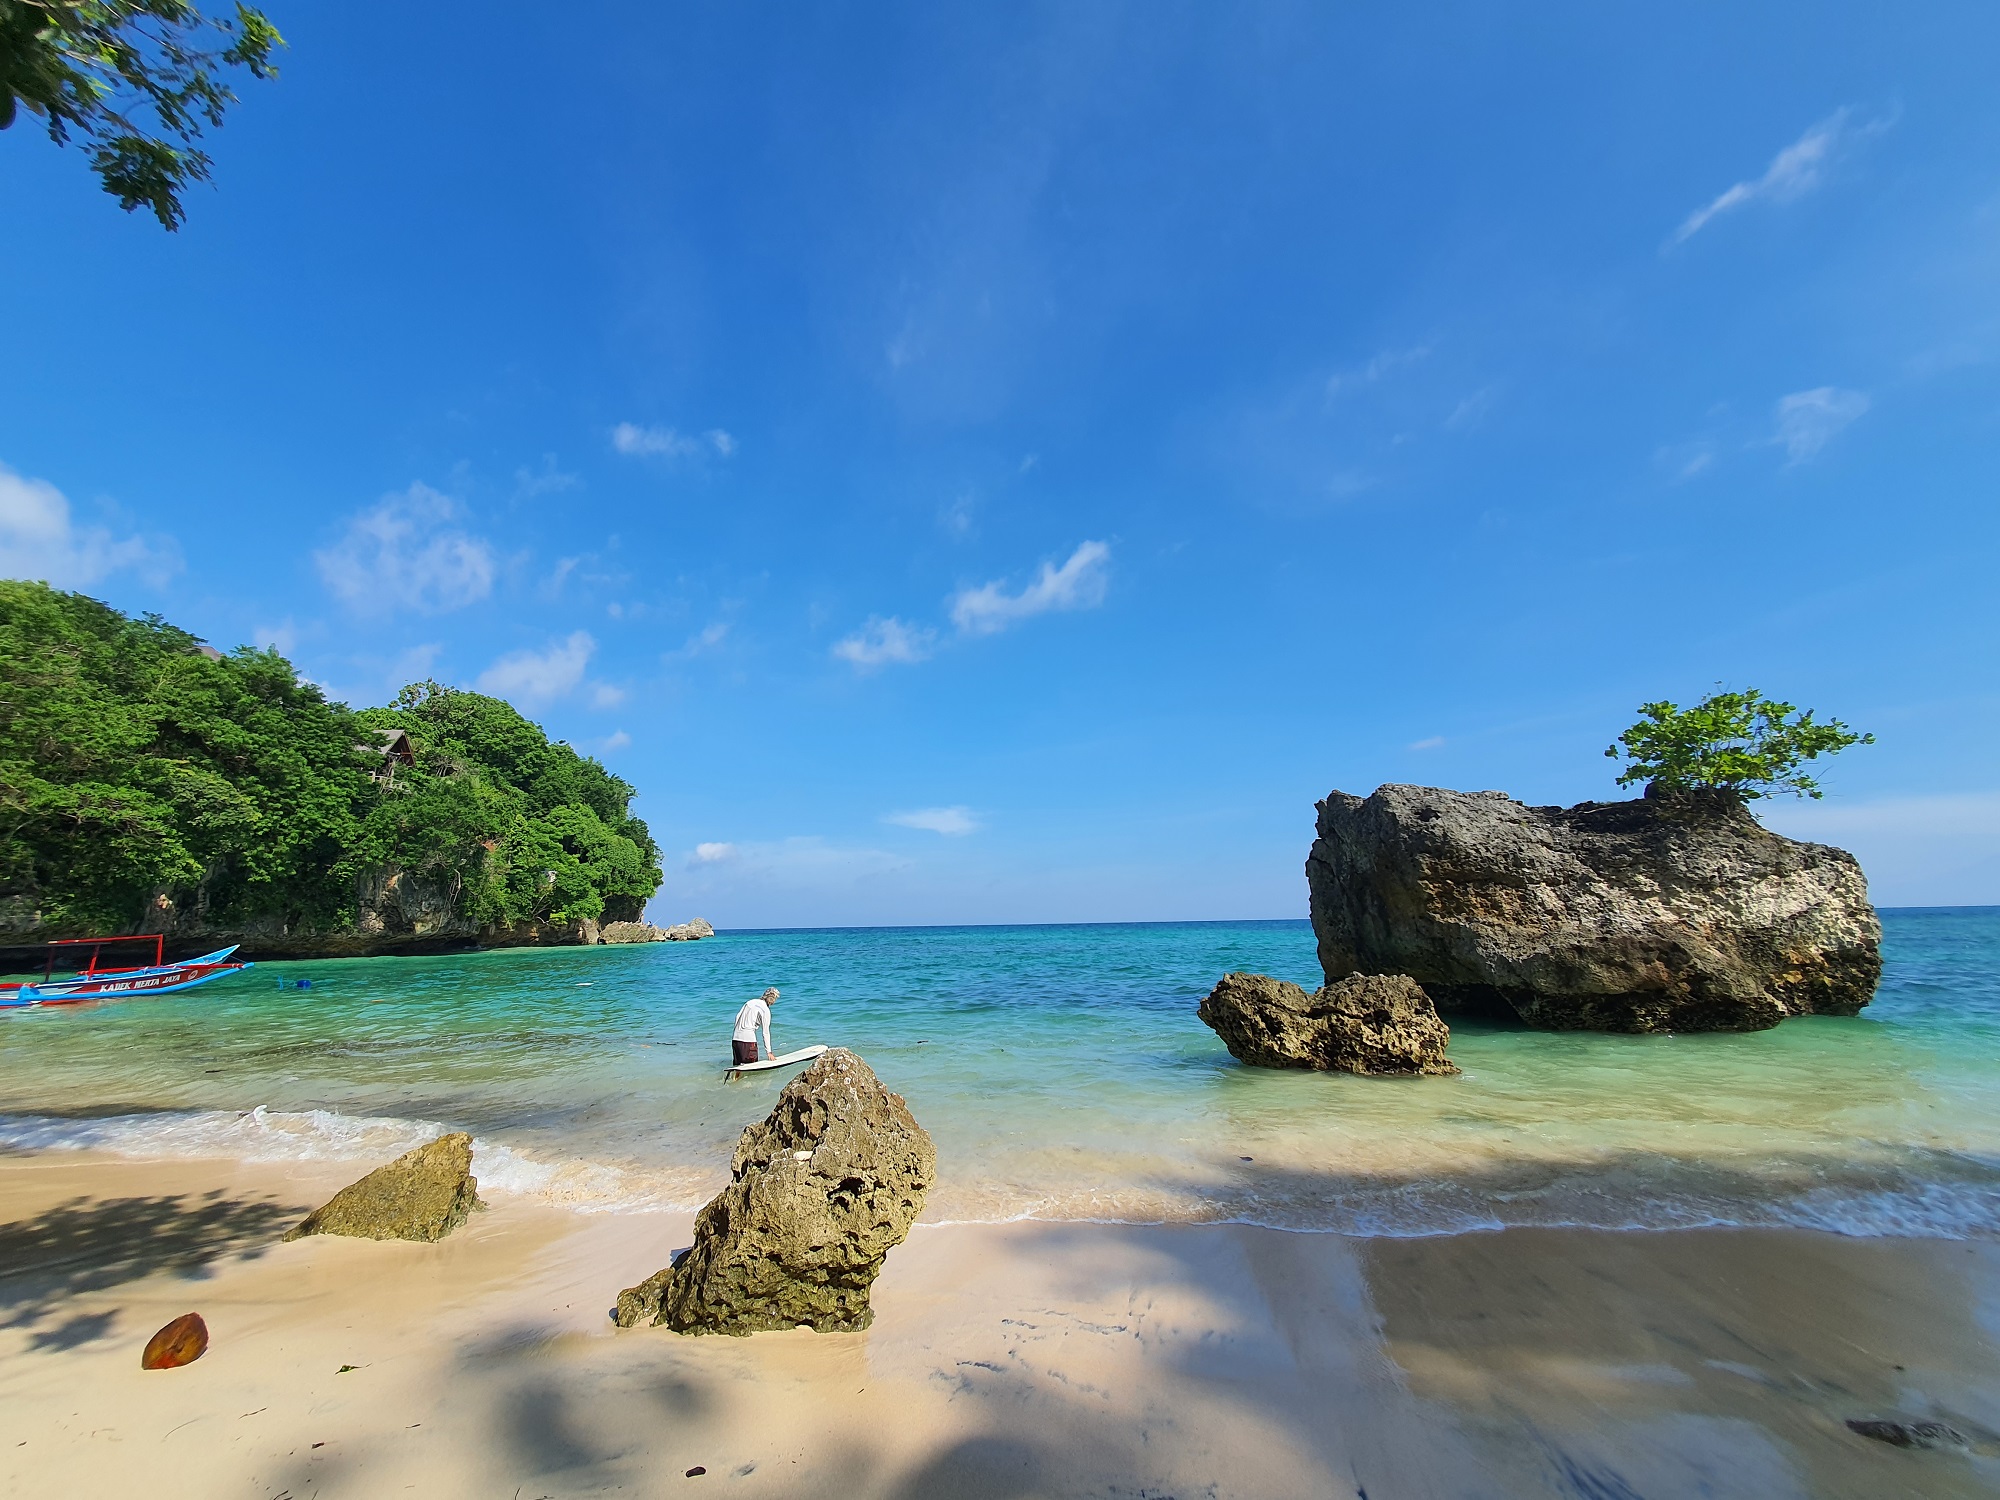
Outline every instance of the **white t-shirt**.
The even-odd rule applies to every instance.
[[[737,1013],[732,1040],[750,1042],[757,1040],[757,1029],[761,1024],[767,1046],[770,1038],[770,1012],[767,1004],[759,997],[749,1001]]]

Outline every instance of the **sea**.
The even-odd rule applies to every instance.
[[[732,1018],[745,999],[777,985],[774,1038],[781,1052],[821,1042],[855,1049],[934,1136],[940,1164],[924,1221],[1230,1222],[1362,1236],[1428,1236],[1532,1225],[1654,1230],[1701,1226],[1797,1226],[1855,1236],[1985,1237],[2000,1232],[2000,908],[1885,910],[1885,974],[1876,1001],[1856,1018],[1799,1018],[1762,1033],[1636,1036],[1549,1032],[1464,1020],[1451,1030],[1457,1078],[1373,1078],[1258,1069],[1235,1063],[1195,1011],[1222,973],[1245,969],[1317,985],[1314,939],[1306,921],[733,931],[686,943],[264,964],[175,997],[0,1015],[0,1151],[87,1149],[133,1157],[353,1163],[357,1174],[449,1128],[472,1131],[482,1194],[524,1197],[589,1213],[692,1211],[722,1186],[737,1133],[767,1112],[794,1069],[736,1079],[725,1075]]]

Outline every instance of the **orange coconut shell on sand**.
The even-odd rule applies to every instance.
[[[142,1368],[149,1370],[174,1368],[191,1363],[205,1352],[209,1343],[209,1335],[204,1321],[198,1313],[191,1312],[173,1320],[156,1332],[148,1342],[142,1356]]]

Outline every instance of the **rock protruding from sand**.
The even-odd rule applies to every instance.
[[[316,1234],[436,1242],[462,1224],[473,1209],[485,1207],[477,1195],[477,1179],[471,1175],[472,1137],[464,1132],[449,1133],[370,1173],[342,1190],[283,1237],[288,1241]]]
[[[1309,994],[1296,984],[1257,974],[1231,973],[1200,1003],[1199,1018],[1217,1032],[1234,1058],[1254,1066],[1377,1074],[1456,1074],[1459,1070],[1443,1056],[1451,1035],[1423,988],[1403,975],[1354,975]]]
[[[1318,835],[1307,862],[1311,917],[1327,983],[1358,973],[1402,973],[1415,977],[1448,1016],[1457,1007],[1510,1010],[1535,1027],[1630,1032],[1759,1030],[1796,1014],[1853,1015],[1871,1000],[1881,972],[1880,928],[1859,863],[1846,851],[1772,834],[1736,798],[1649,798],[1563,807],[1528,807],[1502,794],[1386,784],[1365,799],[1334,791],[1318,807]]]
[[[662,928],[650,923],[638,921],[608,923],[599,930],[598,941],[607,944],[621,944],[668,941],[692,941],[714,936],[714,927],[704,919],[696,918],[689,922]]]
[[[936,1149],[901,1097],[889,1091],[857,1054],[833,1047],[783,1090],[767,1120],[744,1130],[731,1162],[732,1182],[697,1215],[693,1245],[653,1278],[620,1294],[613,1319],[622,1327],[660,1323],[681,1332],[742,1334],[807,1326],[822,1332],[858,1330],[872,1322],[869,1291],[889,1251],[904,1239],[935,1176]]]
[[[172,1369],[186,1365],[200,1358],[209,1346],[209,1335],[205,1322],[198,1313],[191,1312],[177,1317],[157,1331],[147,1343],[142,1353],[142,1368],[146,1370]]]

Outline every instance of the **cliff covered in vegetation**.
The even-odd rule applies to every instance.
[[[93,934],[166,932],[176,948],[240,941],[253,954],[346,954],[460,945],[579,941],[601,921],[636,920],[661,880],[658,851],[644,823],[628,811],[634,789],[496,699],[426,683],[405,688],[393,705],[356,712],[329,700],[276,652],[241,648],[225,657],[155,616],[132,619],[92,599],[34,583],[0,581],[0,945]]]

